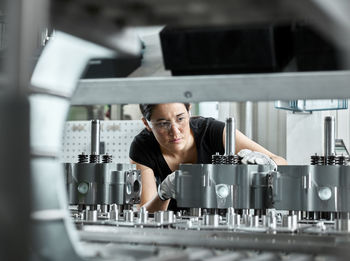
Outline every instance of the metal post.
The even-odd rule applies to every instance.
[[[334,117],[330,116],[326,116],[324,122],[324,150],[325,162],[327,162],[327,157],[335,154],[335,121]]]
[[[232,117],[226,119],[226,132],[225,155],[234,155],[235,153],[235,141],[236,137],[235,133],[236,129],[235,119]]]
[[[245,125],[244,123],[245,129],[245,134],[248,138],[252,139],[253,137],[253,103],[249,101],[248,101],[246,102],[245,103]]]
[[[94,155],[99,155],[100,153],[100,121],[98,120],[92,120],[91,125],[91,154]]]

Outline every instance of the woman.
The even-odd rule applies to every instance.
[[[136,164],[137,169],[141,170],[142,189],[141,200],[141,206],[145,205],[148,211],[153,212],[160,210],[173,209],[176,207],[173,200],[169,206],[170,199],[174,193],[174,171],[179,168],[179,164],[186,163],[202,163],[206,164],[211,163],[211,156],[217,152],[224,155],[225,147],[225,123],[209,118],[198,117],[190,118],[190,104],[186,103],[168,103],[166,104],[141,104],[140,109],[143,115],[142,120],[146,128],[135,137],[131,145],[129,155],[132,163]],[[287,164],[286,160],[270,152],[258,144],[248,138],[237,130],[236,133],[236,150],[242,158],[244,163],[252,163],[276,165],[283,165]],[[157,191],[157,183],[160,184]]]

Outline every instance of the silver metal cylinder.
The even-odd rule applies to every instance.
[[[227,209],[226,217],[226,221],[228,226],[235,226],[236,224],[236,217],[235,217],[236,215],[234,211],[234,208],[231,207]]]
[[[236,128],[235,119],[232,117],[226,119],[226,136],[225,151],[225,155],[234,155],[235,153],[235,144],[236,134],[235,136]]]
[[[335,155],[335,120],[333,116],[326,116],[324,120],[324,156],[326,157],[331,155]]]
[[[190,208],[189,213],[190,216],[200,217],[201,215],[201,208]]]
[[[237,214],[235,216],[235,222],[236,226],[240,226],[241,222],[241,215]]]
[[[273,213],[269,213],[269,215],[267,217],[267,224],[270,229],[276,229],[277,225],[277,222],[276,217]]]
[[[119,217],[119,210],[117,205],[116,204],[112,204],[110,207],[110,219],[116,221],[118,221]]]
[[[146,208],[147,207],[141,207],[139,213],[139,222],[142,223],[147,223],[148,219],[148,212]]]
[[[293,230],[297,228],[298,220],[298,219],[297,215],[287,215],[283,216],[282,222],[282,226],[287,228]]]
[[[85,217],[87,221],[97,221],[97,215],[98,217],[97,213],[98,214],[97,210],[86,210],[86,212]]]
[[[346,232],[350,232],[350,213],[340,213],[339,212],[338,217],[335,221],[335,226],[336,230]]]
[[[173,223],[174,221],[174,212],[172,211],[165,211],[164,214],[164,221],[169,223]]]
[[[101,207],[101,213],[108,213],[108,208],[109,206],[105,204],[102,204]]]
[[[251,216],[250,224],[248,224],[252,227],[258,227],[259,225],[259,216],[255,215],[253,216]]]
[[[123,215],[124,213],[124,218],[126,222],[133,222],[134,220],[134,214],[132,210],[124,210]]]
[[[100,121],[98,120],[92,120],[91,123],[91,154],[94,155],[99,155],[100,153]]]
[[[204,225],[211,226],[219,226],[219,215],[217,214],[207,214],[203,216],[204,220]]]
[[[268,220],[267,222],[268,219],[266,215],[262,215],[261,219],[262,221],[262,226],[267,227],[268,225]]]
[[[158,211],[154,213],[154,219],[156,223],[158,223],[163,224],[164,222],[164,211]]]

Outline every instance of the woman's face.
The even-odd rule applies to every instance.
[[[188,111],[183,103],[168,103],[166,104],[159,104],[154,107],[152,113],[151,119],[147,123],[161,147],[173,152],[180,151],[185,148],[189,139],[191,132],[189,124],[189,120],[190,116]]]

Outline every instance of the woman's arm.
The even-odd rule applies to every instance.
[[[138,163],[131,160],[131,164],[136,164],[136,168],[141,171],[141,180],[142,186],[141,197],[141,201],[140,206],[145,206],[148,211],[153,213],[154,212],[161,210],[166,210],[169,204],[170,200],[168,200],[162,201],[158,196],[154,173],[152,169],[144,165]]]
[[[257,143],[250,139],[238,130],[236,130],[236,144],[235,153],[237,154],[240,150],[244,149],[248,149],[254,151],[260,152],[265,154],[269,156],[277,165],[288,165],[287,161],[283,158],[272,153]],[[223,142],[225,148],[226,142],[226,126],[223,131]]]

